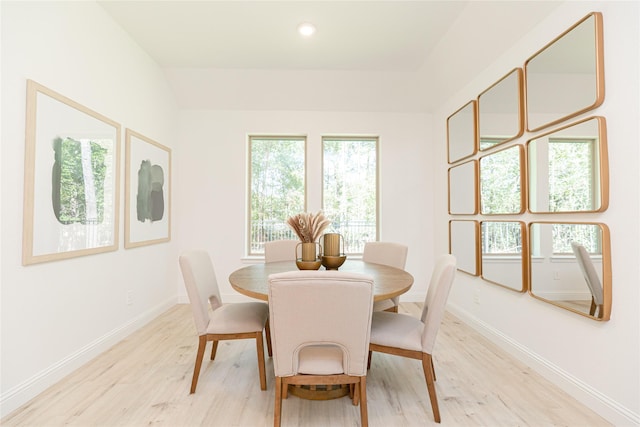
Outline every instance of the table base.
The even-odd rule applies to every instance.
[[[344,384],[342,385],[338,384],[336,385],[289,385],[288,393],[297,397],[309,400],[330,400],[340,398],[349,395],[349,384]]]

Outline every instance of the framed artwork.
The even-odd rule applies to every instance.
[[[166,242],[170,241],[171,227],[171,150],[164,146],[128,128],[125,131],[126,148],[125,205],[125,248],[129,248]]]
[[[118,244],[120,125],[100,114],[32,80],[27,80],[25,169],[23,223],[23,265],[59,260],[117,250]]]

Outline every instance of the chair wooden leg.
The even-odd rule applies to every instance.
[[[359,388],[360,411],[361,415],[361,427],[368,427],[368,413],[367,408],[366,385],[366,376],[360,377]]]
[[[423,353],[422,364],[426,382],[434,417],[435,423],[440,423],[440,416],[435,387],[434,380],[434,374],[432,362],[432,358],[431,354]]]
[[[373,351],[369,350],[368,357],[367,365],[367,369],[370,369],[372,357],[372,352]]]
[[[433,361],[433,357],[431,357],[431,366],[433,378],[434,383],[437,379],[436,377],[435,370]]]
[[[260,383],[261,390],[266,390],[266,377],[265,368],[264,345],[264,338],[261,330],[260,332],[256,333],[256,339],[257,353]]]
[[[211,352],[211,355],[210,359],[213,360],[214,360],[216,355],[219,341],[214,339]]]
[[[190,393],[191,394],[195,393],[196,388],[201,367],[207,342],[207,337],[208,336],[204,335],[199,336],[199,341],[196,360],[195,363]]]
[[[272,348],[271,337],[270,324],[268,318],[265,325],[266,340],[267,342],[268,357],[272,357]]]
[[[274,418],[274,427],[280,427],[281,423],[282,396],[282,390],[283,386],[281,377],[275,376],[275,395]]]
[[[349,384],[350,390],[350,396],[352,400],[352,404],[356,407],[359,403],[360,399],[359,384],[355,383],[351,384]]]

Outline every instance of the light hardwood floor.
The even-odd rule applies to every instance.
[[[189,305],[177,305],[149,324],[46,391],[0,422],[4,426],[200,426],[273,426],[274,381],[272,359],[267,359],[267,391],[260,391],[254,340],[222,341],[219,346],[216,359],[212,364],[205,356],[196,394],[188,395],[197,343]],[[436,384],[443,426],[610,426],[606,421],[475,332],[452,315],[447,313],[439,333],[434,354],[437,379]],[[367,378],[369,426],[435,426],[420,361],[374,353],[371,369]],[[329,401],[310,401],[291,396],[283,402],[282,426],[359,426],[359,410],[346,398]],[[418,316],[422,305],[414,303],[401,303],[400,311]]]

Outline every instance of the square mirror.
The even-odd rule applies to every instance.
[[[611,265],[609,228],[603,223],[556,223],[538,222],[529,224],[530,268],[530,294],[538,299],[578,314],[598,320],[609,320],[611,311]]]
[[[601,105],[604,99],[603,21],[601,12],[593,12],[584,18],[555,39],[525,62],[527,125],[528,131],[534,131],[556,124]]]
[[[481,221],[481,277],[485,280],[511,290],[522,292],[527,291],[527,283],[528,247],[526,239],[526,230],[524,222],[518,221]]]
[[[483,151],[512,140],[522,135],[524,131],[524,103],[522,94],[523,90],[523,73],[521,68],[516,68],[479,95],[478,102],[479,150]]]
[[[477,152],[477,104],[475,100],[472,100],[454,113],[447,119],[447,138],[448,162],[453,163],[471,156]]]
[[[477,214],[478,210],[477,183],[478,167],[475,159],[449,169],[449,214]]]
[[[469,220],[453,220],[449,222],[449,235],[450,253],[456,257],[458,270],[476,276],[478,275],[479,266],[478,259],[478,242],[479,234],[477,221]]]
[[[604,117],[592,117],[539,136],[527,142],[528,164],[528,188],[529,210],[534,213],[542,213],[597,212],[606,210],[608,206],[608,162],[606,132],[606,123]]]

